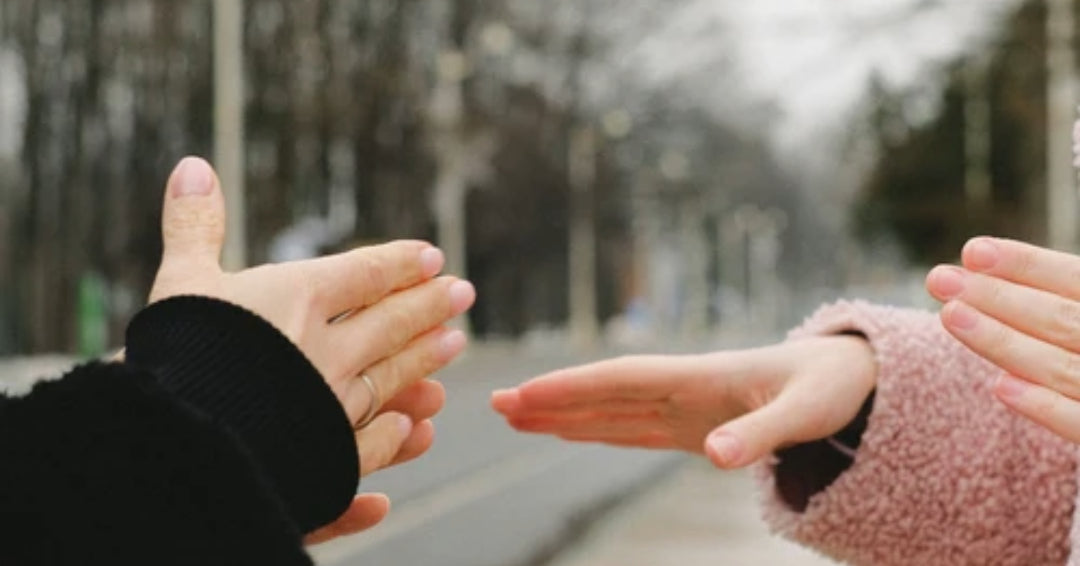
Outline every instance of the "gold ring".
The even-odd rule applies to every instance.
[[[365,373],[360,376],[361,382],[368,388],[371,397],[369,406],[365,413],[354,425],[354,430],[360,430],[369,424],[374,418],[381,404],[380,396],[377,388],[373,380]]]

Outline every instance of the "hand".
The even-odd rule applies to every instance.
[[[554,435],[570,441],[597,442],[620,446],[679,450],[706,454],[718,468],[741,468],[784,446],[820,439],[836,433],[854,418],[874,386],[876,369],[873,354],[865,339],[849,336],[829,336],[794,340],[759,349],[683,356],[633,356],[565,369],[533,379],[513,389],[494,392],[491,405],[518,431]]]
[[[1009,240],[982,237],[969,241],[962,251],[963,267],[937,266],[927,276],[927,288],[934,297],[946,303],[940,314],[944,327],[971,350],[997,365],[1010,374],[1001,376],[993,386],[993,392],[1007,407],[1073,442],[1080,442],[1080,281],[1080,257]]]
[[[434,436],[430,419],[441,409],[445,395],[441,384],[424,379],[456,357],[465,347],[465,334],[442,325],[472,305],[475,295],[471,284],[453,277],[435,277],[444,262],[440,251],[424,242],[400,241],[313,260],[260,267],[226,274],[218,264],[225,236],[225,203],[216,175],[204,160],[185,157],[170,177],[163,212],[164,255],[150,297],[151,302],[182,294],[195,294],[218,298],[245,307],[266,319],[297,345],[319,371],[354,422],[383,400],[375,419],[356,433],[362,475],[415,458],[427,450]],[[336,533],[379,522],[389,508],[384,496],[361,495],[331,530]],[[381,399],[373,398],[368,387],[357,378],[363,373],[371,377]],[[322,529],[313,535],[325,536],[329,531]]]

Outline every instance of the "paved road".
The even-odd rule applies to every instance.
[[[595,512],[607,508],[635,488],[672,468],[678,457],[673,454],[576,445],[513,433],[487,405],[489,391],[515,383],[538,373],[583,360],[563,353],[528,354],[516,348],[481,347],[441,375],[449,391],[447,407],[437,421],[438,439],[433,450],[420,461],[366,481],[364,489],[388,492],[394,501],[394,509],[385,523],[363,535],[317,548],[314,553],[320,565],[382,564],[458,566],[523,566],[541,563],[585,527]]]
[[[591,526],[586,534],[573,544],[567,544],[560,556],[545,566],[652,566],[674,564],[681,566],[752,566],[773,565],[796,566],[839,566],[808,549],[770,534],[760,515],[757,488],[750,472],[720,472],[698,457],[680,465],[676,471],[642,492],[635,494]]]

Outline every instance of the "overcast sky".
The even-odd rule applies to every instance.
[[[877,71],[892,87],[908,88],[928,79],[923,71],[975,47],[999,24],[1003,11],[1016,7],[1017,0],[688,0],[654,25],[643,41],[637,42],[638,55],[648,63],[641,67],[643,78],[656,86],[690,83],[703,104],[727,112],[733,83],[745,98],[772,103],[778,109],[773,138],[785,153],[796,151],[812,138],[844,129],[863,95],[870,76]],[[708,75],[713,63],[726,59],[733,62],[733,76]]]

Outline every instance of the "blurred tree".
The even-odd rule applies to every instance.
[[[640,260],[631,232],[642,216],[667,214],[677,235],[677,215],[704,213],[688,222],[695,250],[717,246],[712,235],[739,201],[750,200],[796,213],[798,198],[758,137],[722,122],[672,93],[635,87],[633,65],[616,65],[636,31],[609,29],[614,15],[646,27],[664,12],[650,2],[603,1],[538,3],[531,0],[309,0],[245,1],[247,222],[246,227],[252,264],[270,259],[279,236],[300,226],[316,226],[313,243],[328,248],[399,237],[437,238],[447,224],[438,207],[440,188],[451,187],[457,213],[463,212],[464,266],[481,291],[472,319],[475,330],[486,335],[517,335],[537,327],[566,325],[569,309],[570,145],[576,131],[597,128],[590,204],[595,238],[597,316],[602,320],[622,310],[637,291],[630,281]],[[6,0],[0,3],[0,56],[9,52],[21,71],[1,79],[19,81],[26,95],[19,162],[0,160],[0,273],[0,352],[74,351],[78,345],[78,282],[96,272],[108,283],[110,343],[118,345],[124,324],[143,301],[161,251],[158,230],[161,189],[171,166],[184,154],[208,155],[212,143],[213,73],[210,0]],[[715,272],[716,260],[688,253],[702,274]],[[659,206],[635,208],[638,190],[645,186]],[[450,100],[450,121],[441,123],[437,110]],[[661,169],[685,172],[665,181]],[[789,231],[787,241],[806,241]]]
[[[971,102],[964,70],[969,60],[957,61],[943,69],[946,85],[940,95],[937,113],[932,119],[913,125],[909,105],[926,93],[891,92],[879,82],[875,86],[867,122],[878,147],[878,160],[862,189],[854,214],[854,227],[864,241],[871,243],[886,233],[894,235],[912,260],[925,264],[953,260],[966,238],[983,233],[1045,241],[1045,153],[1046,129],[1045,2],[1032,0],[1026,2],[1003,24],[999,37],[987,47],[986,100],[989,104],[989,202],[982,208],[972,205],[965,192],[965,104]]]

